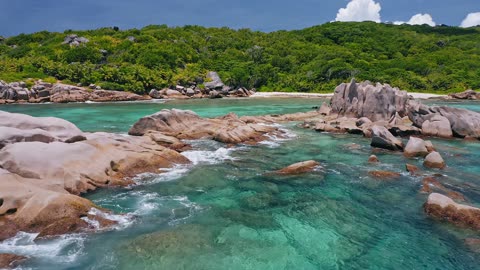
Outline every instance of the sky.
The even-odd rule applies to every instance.
[[[480,0],[294,0],[239,0],[233,1],[205,0],[42,0],[0,0],[0,35],[8,36],[45,30],[62,32],[67,29],[83,30],[117,26],[122,29],[137,28],[152,24],[166,24],[170,26],[196,25],[238,28],[250,28],[254,30],[265,31],[300,29],[333,21],[361,21],[368,20],[382,22],[437,25],[442,24],[467,27],[480,24]]]

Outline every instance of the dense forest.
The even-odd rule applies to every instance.
[[[217,71],[225,83],[232,86],[252,88],[262,91],[290,91],[311,92],[332,91],[336,85],[352,78],[388,83],[406,90],[433,92],[449,92],[462,91],[469,88],[480,89],[480,27],[464,28],[445,26],[432,27],[425,25],[420,26],[380,24],[371,22],[355,23],[343,23],[335,22],[300,30],[265,33],[245,29],[235,30],[227,28],[206,28],[198,26],[170,27],[163,25],[153,25],[139,29],[121,30],[115,27],[86,31],[67,30],[63,33],[43,32],[0,38],[0,79],[8,82],[23,80],[30,84],[36,79],[48,81],[62,80],[67,83],[97,84],[106,89],[146,92],[153,88],[158,89],[172,85],[200,81],[209,70]],[[68,43],[65,38],[74,34],[81,38],[80,42]]]

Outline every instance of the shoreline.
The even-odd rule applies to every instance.
[[[312,93],[292,92],[257,92],[249,97],[254,98],[267,98],[271,97],[296,98],[330,98],[334,96],[334,93],[329,93],[325,94],[319,93]],[[413,97],[413,98],[418,99],[430,99],[445,98],[449,95],[434,94],[428,93],[417,93],[411,92],[407,93]]]

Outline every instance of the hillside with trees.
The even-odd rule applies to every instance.
[[[172,27],[151,25],[140,29],[121,30],[115,27],[86,31],[76,31],[68,30],[63,33],[43,32],[0,38],[0,79],[9,82],[22,80],[32,84],[35,79],[50,81],[61,80],[66,83],[97,84],[105,89],[122,90],[144,93],[153,88],[159,89],[177,84],[183,84],[203,78],[209,70],[217,71],[225,83],[231,86],[253,88],[266,91],[331,92],[335,86],[352,78],[387,83],[409,91],[446,93],[480,88],[480,27],[466,28],[443,26],[432,27],[425,25],[420,26],[380,24],[371,22],[353,23],[343,23],[335,22],[300,30],[265,33],[245,29],[235,30],[227,28],[208,28],[197,26]]]

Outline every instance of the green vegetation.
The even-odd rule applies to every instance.
[[[270,33],[256,32],[247,29],[235,30],[227,28],[206,28],[198,26],[190,26],[170,28],[163,25],[121,31],[117,28],[104,28],[88,31],[67,31],[63,33],[40,32],[32,34],[9,37],[0,42],[0,79],[11,81],[25,80],[29,78],[56,79],[85,84],[95,83],[109,89],[143,92],[176,84],[183,84],[203,78],[208,70],[218,71],[224,82],[232,86],[242,86],[267,91],[331,92],[335,86],[354,77],[358,79],[383,82],[408,90],[445,93],[464,90],[468,88],[480,89],[480,28],[461,28],[444,26],[432,27],[426,26],[392,25],[364,22],[360,23],[331,23],[295,31],[279,31]],[[69,33],[88,38],[90,42],[76,47],[61,43]]]

